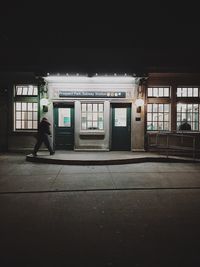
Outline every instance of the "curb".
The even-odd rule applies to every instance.
[[[32,155],[27,155],[26,157],[26,161],[40,163],[52,164],[67,165],[114,165],[129,164],[136,163],[155,162],[162,162],[181,163],[198,163],[199,161],[191,159],[172,157],[167,157],[169,158],[163,157],[144,157],[138,158],[122,159],[118,159],[98,160],[78,160],[60,159],[42,158],[38,156],[36,157],[30,156]]]

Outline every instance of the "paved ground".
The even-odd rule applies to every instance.
[[[29,267],[42,266],[81,266],[85,267],[96,266],[139,266],[144,267],[181,266],[200,266],[200,260],[200,163],[145,163],[105,166],[70,166],[30,163],[25,161],[25,155],[9,154],[0,155],[0,266],[25,266]]]

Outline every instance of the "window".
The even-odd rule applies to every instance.
[[[169,113],[170,105],[168,104],[159,104],[155,103],[157,104],[148,104],[147,107],[147,130],[150,131],[166,131],[170,130],[170,128],[169,121],[170,123],[169,117]]]
[[[16,130],[23,129],[37,129],[37,118],[38,114],[37,112],[38,108],[38,104],[37,103],[21,102],[15,102],[15,128]]]
[[[196,131],[200,130],[199,129],[199,105],[197,104],[186,104],[178,103],[177,106],[177,130],[178,130],[180,125],[186,120],[190,125],[191,126],[191,130]]]
[[[170,88],[168,87],[149,87],[147,92],[147,96],[150,97],[169,97],[170,95]]]
[[[104,128],[104,105],[101,103],[82,103],[81,106],[81,129],[84,130],[103,130]]]
[[[127,108],[115,108],[115,113],[114,126],[117,127],[126,127],[127,125]]]
[[[15,89],[15,95],[18,96],[37,96],[38,94],[38,90],[37,86],[29,85],[18,85],[20,86],[16,86]]]
[[[36,86],[32,85],[18,85],[15,87],[14,106],[14,130],[18,131],[19,130],[27,131],[32,130],[36,130],[38,126],[38,103],[37,99],[38,89]]]
[[[199,97],[199,88],[195,87],[178,87],[177,90],[177,97]]]
[[[58,108],[58,127],[71,127],[71,108]]]

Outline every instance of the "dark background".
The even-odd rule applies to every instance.
[[[108,5],[108,2],[93,2],[89,5],[84,2],[53,2],[25,2],[4,3],[1,8],[0,48],[0,70],[25,70],[56,72],[127,72],[164,71],[190,71],[195,72],[200,70],[199,64],[200,54],[199,49],[200,45],[198,13],[198,7],[191,4],[182,2],[178,4],[167,2],[150,3],[140,2],[140,4],[132,2]]]

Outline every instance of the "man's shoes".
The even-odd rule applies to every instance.
[[[32,153],[33,157],[36,157],[37,155],[38,154],[34,152]]]
[[[50,155],[54,155],[56,153],[54,152],[50,152]]]

